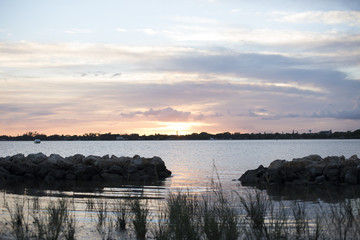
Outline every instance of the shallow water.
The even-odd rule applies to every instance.
[[[140,197],[149,202],[150,212],[156,216],[159,205],[163,203],[169,192],[186,191],[192,194],[203,194],[211,191],[212,181],[219,183],[226,192],[230,194],[234,191],[241,194],[249,189],[236,181],[246,170],[256,168],[261,164],[267,167],[274,159],[284,159],[289,160],[306,156],[312,154],[318,154],[323,157],[335,155],[343,155],[347,158],[355,154],[360,155],[360,140],[243,140],[239,141],[53,141],[44,141],[37,145],[32,142],[16,142],[0,141],[0,157],[21,153],[26,154],[41,152],[48,155],[55,153],[64,157],[76,154],[104,156],[102,155],[130,156],[139,155],[143,157],[159,156],[163,159],[168,169],[172,171],[173,175],[164,181],[148,185],[142,185],[120,184],[116,186],[97,185],[87,183],[63,185],[43,185],[35,184],[6,186],[0,189],[0,193],[4,196],[2,201],[13,203],[25,196],[38,196],[45,206],[49,200],[55,200],[60,197],[64,197],[73,200],[80,233],[77,239],[88,239],[97,234],[94,229],[96,213],[86,209],[86,203],[89,199],[96,200],[105,200],[110,203],[117,199],[133,197]],[[315,205],[320,201],[338,201],[347,197],[354,197],[354,189],[311,189],[307,188],[301,189],[280,189],[275,187],[266,191],[268,195],[277,200],[301,200]],[[1,203],[0,212],[0,218],[8,219],[9,215]]]
[[[360,155],[360,140],[243,140],[238,141],[44,141],[39,144],[35,144],[30,141],[19,142],[11,141],[0,141],[0,157],[21,153],[26,154],[41,152],[47,155],[55,153],[64,157],[76,154],[91,155],[100,155],[133,156],[137,154],[143,157],[159,156],[163,159],[167,167],[173,173],[171,178],[152,186],[138,186],[133,190],[129,185],[110,189],[105,186],[99,186],[96,193],[105,196],[110,194],[118,196],[124,194],[137,194],[143,189],[144,194],[152,196],[159,195],[164,196],[168,190],[172,191],[180,188],[195,192],[204,192],[209,186],[212,179],[219,180],[224,188],[228,189],[241,188],[240,182],[232,180],[239,178],[246,170],[256,168],[261,164],[267,167],[274,159],[284,159],[289,160],[313,154],[318,154],[323,157],[335,155],[343,155],[347,158],[355,154]],[[76,189],[74,185],[64,189],[77,194],[87,188],[86,182],[83,188]],[[27,191],[37,190],[38,186],[28,187]]]

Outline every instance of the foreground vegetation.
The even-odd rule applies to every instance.
[[[150,239],[203,240],[268,239],[345,239],[358,239],[360,235],[360,200],[346,200],[342,202],[326,205],[322,204],[312,205],[294,201],[293,203],[270,200],[262,191],[250,191],[243,195],[237,193],[225,194],[220,188],[216,188],[212,193],[200,196],[195,196],[185,192],[173,193],[164,201],[159,204],[158,211],[151,212],[148,200],[137,198],[109,200],[88,198],[85,212],[94,213],[94,225],[96,229],[91,239]],[[11,204],[4,200],[4,206],[7,210],[9,217],[2,223],[0,239],[14,239],[18,240],[35,239],[53,240],[62,239],[77,239],[80,230],[78,221],[75,213],[75,205],[70,199],[59,199],[47,202],[47,206],[41,206],[39,199],[24,196],[22,200]]]
[[[248,140],[271,139],[360,139],[360,129],[353,131],[342,132],[322,131],[318,132],[300,133],[294,131],[291,133],[278,132],[274,133],[230,133],[228,132],[213,134],[205,132],[188,134],[186,135],[174,135],[158,134],[150,135],[128,134],[115,134],[110,132],[108,133],[86,133],[82,135],[60,135],[56,134],[47,136],[48,135],[36,132],[28,132],[21,135],[15,136],[0,135],[0,140],[15,141],[32,141],[35,139],[39,139],[49,141],[55,141],[90,140],[146,140],[208,140],[212,139],[217,140]]]

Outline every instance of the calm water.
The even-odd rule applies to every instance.
[[[355,154],[360,155],[360,140],[258,140],[249,141],[103,141],[69,141],[49,142],[43,141],[40,145],[32,142],[12,142],[0,141],[0,157],[21,153],[26,154],[42,152],[47,155],[55,153],[65,157],[80,153],[84,155],[101,155],[132,156],[137,154],[143,157],[159,156],[164,160],[167,168],[173,172],[173,176],[165,181],[153,186],[141,186],[125,185],[117,187],[93,187],[89,184],[90,188],[75,186],[69,186],[63,190],[49,187],[39,188],[35,186],[29,187],[0,189],[0,194],[4,196],[0,200],[0,218],[4,221],[9,218],[9,213],[4,207],[4,202],[13,203],[23,200],[23,194],[39,196],[44,207],[48,201],[63,197],[69,197],[74,203],[74,211],[78,223],[77,238],[87,240],[98,239],[95,224],[96,212],[87,210],[87,201],[93,199],[105,199],[109,204],[117,198],[133,196],[140,196],[148,199],[150,211],[153,215],[151,219],[156,220],[156,216],[159,206],[170,192],[185,190],[193,194],[202,194],[212,189],[209,188],[211,180],[219,178],[224,190],[231,194],[234,190],[240,194],[248,189],[232,179],[238,179],[246,170],[256,168],[260,165],[268,166],[270,162],[276,159],[284,159],[289,160],[313,154],[318,154],[323,157],[334,155],[343,155],[347,158]],[[298,189],[281,190],[274,188],[265,192],[274,199],[290,200],[299,199],[315,206],[318,202],[327,201],[318,191],[324,190],[326,196],[337,196],[341,198],[345,197],[344,192],[338,193],[330,192],[326,189],[306,189],[302,192]],[[349,189],[351,194],[354,189]]]
[[[242,140],[240,141],[44,141],[40,144],[35,144],[29,141],[19,142],[10,142],[4,141],[0,142],[0,156],[4,157],[10,155],[21,153],[25,154],[41,152],[47,155],[54,153],[59,154],[64,157],[80,153],[84,155],[97,155],[102,156],[106,154],[120,156],[132,156],[137,154],[143,157],[159,156],[164,160],[167,168],[173,172],[173,176],[165,181],[160,189],[194,189],[200,191],[208,186],[211,179],[218,176],[225,188],[239,187],[239,182],[231,180],[237,179],[248,169],[256,168],[261,164],[267,167],[270,162],[276,159],[284,159],[289,160],[313,154],[318,154],[323,157],[334,155],[338,156],[343,155],[347,158],[355,154],[360,155],[360,140],[252,140],[246,141]],[[217,170],[215,175],[214,165]]]

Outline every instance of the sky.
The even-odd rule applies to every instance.
[[[360,0],[309,0],[295,1],[273,0],[141,0],[0,0],[0,135],[20,135],[31,130],[46,134],[79,134],[90,133],[187,134],[195,132],[206,132],[210,133],[231,132],[249,133],[254,132],[316,132],[324,130],[341,131],[352,131],[360,128]]]

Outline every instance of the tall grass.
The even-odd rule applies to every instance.
[[[69,212],[69,202],[63,199],[59,199],[56,201],[50,201],[44,209],[40,206],[38,198],[35,198],[31,200],[24,197],[21,201],[17,201],[12,207],[5,201],[5,205],[10,217],[8,221],[9,231],[15,240],[21,240],[33,239],[46,240],[55,240],[62,239],[71,240],[75,239],[76,223],[75,216]],[[28,205],[25,210],[25,201],[28,200]],[[28,211],[32,202],[32,212]]]
[[[97,216],[96,229],[100,236],[102,240],[109,240],[113,239],[114,231],[114,227],[112,218],[108,216],[108,205],[106,201],[107,200],[102,199],[97,201],[95,207]]]
[[[114,212],[113,213],[115,220],[115,226],[117,230],[124,231],[126,230],[127,219],[129,216],[128,211],[129,213],[127,204],[124,200],[120,199],[117,199],[113,205]]]
[[[147,222],[149,214],[149,211],[146,200],[145,203],[141,204],[139,198],[135,198],[135,199],[129,201],[130,208],[133,214],[133,221],[132,221],[135,233],[138,240],[144,240],[148,231],[148,226]]]
[[[99,233],[98,237],[105,240],[114,239],[122,239],[125,235],[128,239],[187,240],[235,240],[239,239],[256,240],[294,239],[299,240],[338,240],[359,239],[360,233],[360,200],[346,200],[338,203],[328,204],[319,204],[311,206],[307,203],[295,201],[291,202],[275,201],[271,199],[262,191],[250,191],[246,193],[231,195],[222,190],[220,185],[205,194],[198,196],[185,192],[170,193],[168,197],[159,204],[156,218],[152,217],[148,201],[140,198],[133,198],[129,200],[118,199],[110,203],[108,199],[87,202],[87,210],[91,208],[96,216],[95,228]],[[12,206],[5,204],[9,214],[6,230],[17,240],[38,239],[49,240],[66,239],[71,240],[75,239],[78,229],[74,214],[70,209],[75,206],[70,204],[68,200],[60,199],[48,202],[48,206],[42,207],[37,198],[33,198],[26,207],[26,200],[15,202]],[[28,212],[26,208],[33,208]]]
[[[29,221],[24,212],[24,208],[25,202],[23,198],[23,201],[19,201],[15,202],[15,206],[11,207],[9,205],[6,201],[5,206],[10,216],[10,221],[9,219],[8,224],[10,227],[10,232],[13,237],[17,240],[26,240],[30,239]]]

